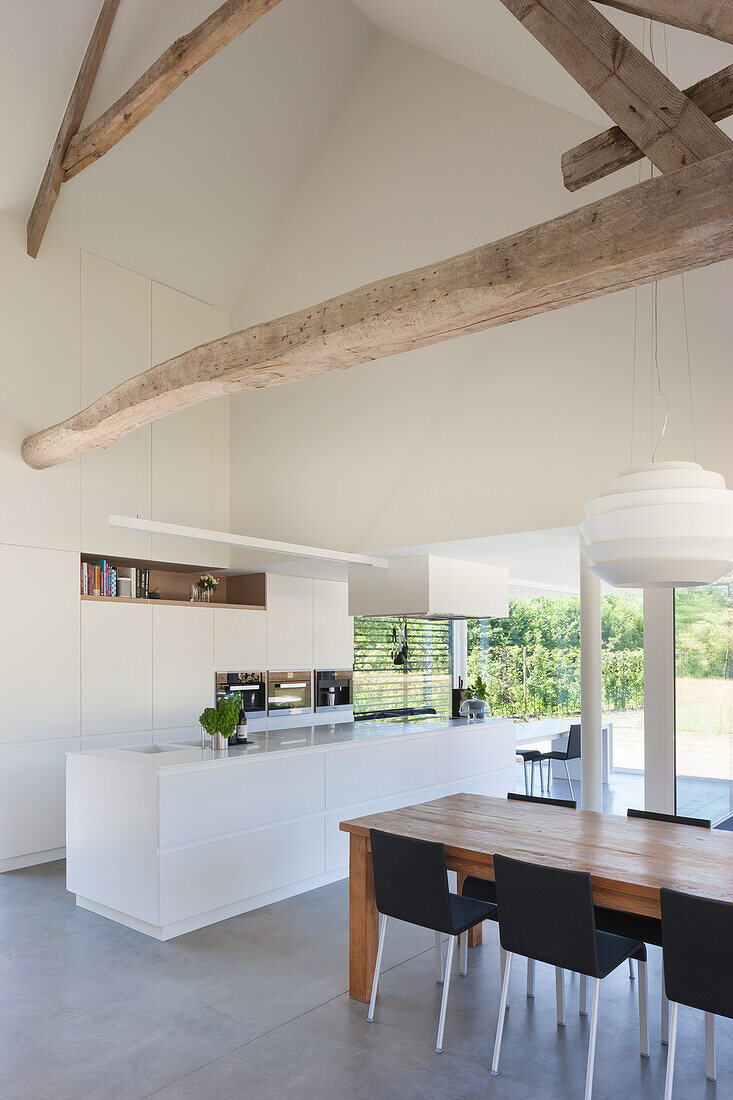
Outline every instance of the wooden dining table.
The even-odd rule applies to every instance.
[[[733,833],[553,806],[461,793],[412,806],[373,814],[340,823],[340,829],[350,834],[349,893],[349,996],[365,1003],[369,1000],[378,939],[378,915],[375,901],[370,844],[370,829],[444,844],[448,869],[458,872],[458,890],[467,874],[493,879],[493,854],[497,853],[544,865],[590,872],[595,903],[635,913],[660,917],[659,889],[665,887],[733,903]],[[471,946],[481,941],[480,926],[468,940]]]

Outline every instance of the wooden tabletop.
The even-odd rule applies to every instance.
[[[375,814],[340,823],[340,830],[365,837],[371,828],[445,844],[449,868],[493,879],[493,856],[494,852],[541,864],[591,872],[595,902],[638,913],[659,916],[659,888],[666,887],[733,903],[733,833],[532,803],[517,802],[473,794],[455,794],[414,806]]]

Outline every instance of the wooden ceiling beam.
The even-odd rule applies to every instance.
[[[70,142],[79,129],[83,118],[120,0],[104,0],[73,88],[40,185],[27,221],[27,252],[32,258],[36,258],[64,177],[62,164]]]
[[[231,334],[191,350],[126,381],[71,418],[25,438],[20,453],[27,464],[40,470],[106,447],[137,428],[183,408],[225,394],[300,381],[562,307],[733,257],[733,152],[728,151],[673,173],[649,180],[533,228],[444,261],[367,285],[302,311]]]
[[[587,0],[501,0],[504,5],[555,58],[662,173],[669,172],[733,147],[732,140],[680,91]]]
[[[610,7],[684,29],[694,31],[725,42],[733,44],[733,4],[728,0],[600,0],[600,2]]]
[[[618,127],[613,127],[563,153],[561,162],[564,184],[567,189],[574,192],[640,160],[644,155],[629,137]],[[733,64],[687,88],[684,94],[715,123],[733,114]]]
[[[107,152],[143,120],[192,73],[277,5],[281,0],[229,0],[192,31],[175,41],[141,77],[103,114],[72,138],[63,161],[64,180],[70,179]]]

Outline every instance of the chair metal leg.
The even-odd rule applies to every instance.
[[[574,800],[574,794],[571,780],[567,760],[563,760],[564,764],[567,780],[569,786],[570,794],[570,798]]]
[[[443,934],[437,931],[435,933],[435,952],[436,974],[436,980],[437,984],[443,984]]]
[[[586,1078],[585,1095],[585,1100],[591,1100],[592,1092],[594,1065],[596,1045],[599,1001],[599,996],[601,983],[601,979],[596,978],[593,999],[591,1018]]]
[[[502,987],[492,1063],[490,1074],[494,1076],[498,1075],[499,1071],[498,1067],[505,1020],[506,1012],[508,1006],[509,984],[513,954],[509,952],[506,957],[506,963],[503,974]]]
[[[667,1057],[667,1066],[665,1084],[664,1100],[672,1100],[673,1083],[676,1048],[678,1013],[678,1004],[672,1001],[669,1025],[669,1045]]]
[[[367,1020],[369,1022],[373,1022],[378,988],[378,984],[380,973],[388,919],[386,915],[380,913],[380,923],[377,953]]]
[[[523,764],[525,795],[529,795],[529,791],[527,775],[527,760],[523,758]]]
[[[585,1017],[588,1015],[587,1008],[587,976],[583,974],[580,975],[579,994],[579,1015]]]
[[[629,979],[634,982],[635,979],[634,964],[634,960],[630,957],[628,961],[629,971]]]
[[[640,1039],[640,1052],[642,1058],[649,1058],[648,1023],[648,995],[647,972],[647,963],[643,961],[638,961],[638,973],[639,1017]]]
[[[535,762],[533,759],[530,764],[530,795],[534,797],[535,766]]]
[[[527,961],[527,998],[534,999],[535,995],[535,960],[528,958]]]
[[[716,1068],[715,1027],[715,1018],[714,1014],[705,1012],[705,1019],[706,1061],[706,1079],[715,1083],[717,1077]]]
[[[465,977],[467,975],[468,963],[468,948],[469,934],[467,930],[460,938],[461,954],[461,959],[460,974]]]
[[[547,773],[546,790],[548,797],[550,793],[551,776],[552,768],[552,761],[548,759],[547,764]]]
[[[557,967],[555,968],[556,986],[556,997],[557,1019],[557,1026],[565,1027],[565,1007],[564,984],[564,970]]]
[[[453,959],[457,937],[451,936],[449,940],[444,977],[442,996],[435,1050],[440,1054],[443,1050],[443,1041],[450,983]]]
[[[502,984],[503,984],[507,966],[507,959],[508,957],[506,952],[500,944],[500,976]],[[509,1007],[508,993],[507,995],[507,1003],[506,1007]]]
[[[669,1001],[667,997],[664,981],[664,975],[662,972],[661,999],[661,1044],[667,1047],[669,1040]]]

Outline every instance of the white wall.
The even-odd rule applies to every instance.
[[[106,528],[105,514],[115,511],[209,526],[228,526],[229,412],[227,399],[206,403],[138,431],[106,451],[43,472],[29,470],[19,457],[20,440],[28,433],[66,417],[113,386],[161,359],[227,332],[228,317],[221,311],[46,235],[38,261],[25,256],[25,225],[0,215],[0,564],[5,586],[0,644],[0,868],[33,861],[57,850],[64,842],[64,751],[111,737],[140,740],[153,736],[151,683],[156,681],[151,631],[140,627],[151,608],[109,608],[79,600],[79,552],[141,556],[206,565],[228,564],[221,548]],[[120,668],[119,697],[81,699],[85,673],[99,668],[101,645]],[[107,619],[101,638],[90,631],[82,651],[81,609],[98,619],[108,610],[121,616]],[[212,684],[213,639],[204,676]],[[198,637],[188,640],[194,649],[202,643]],[[190,671],[180,671],[181,689]],[[176,692],[168,676],[166,690]]]
[[[629,462],[634,300],[633,290],[299,384],[236,395],[232,401],[232,525],[251,534],[363,550],[571,525],[580,521],[583,500]],[[561,186],[560,153],[594,133],[593,124],[393,39],[378,36],[232,313],[232,330],[289,312],[375,279],[461,252],[544,220],[637,181],[633,167],[573,197]],[[733,445],[727,425],[733,394],[729,351],[733,338],[733,266],[727,264],[691,273],[687,284],[699,459],[733,479]],[[669,384],[672,412],[667,438],[657,457],[689,457],[690,432],[679,279],[660,285],[660,365]],[[650,290],[639,292],[640,329],[634,462],[648,461],[650,382],[649,332]],[[314,485],[338,493],[338,506],[315,508]]]

